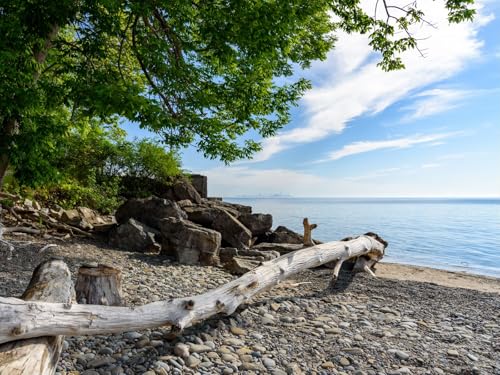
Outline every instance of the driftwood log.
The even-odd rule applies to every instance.
[[[83,266],[79,268],[76,284],[75,283],[76,298],[77,302],[81,304],[120,306],[122,305],[121,288],[121,270],[101,264],[95,267],[89,266]]]
[[[0,298],[0,343],[29,338],[50,335],[94,335],[144,329],[169,325],[175,332],[219,313],[232,314],[242,304],[258,293],[268,289],[302,270],[319,266],[328,262],[335,261],[339,264],[350,258],[363,256],[376,262],[383,257],[386,245],[378,236],[369,234],[345,242],[339,241],[322,244],[287,254],[267,262],[245,274],[241,277],[222,286],[197,296],[154,302],[138,307],[122,307],[91,305],[72,305],[68,303],[29,302],[14,298]],[[340,267],[334,270],[334,278]]]
[[[11,375],[31,374],[36,375],[50,375],[55,372],[60,353],[62,348],[63,336],[47,336],[17,341],[0,345],[0,374]],[[72,285],[70,272],[66,264],[61,260],[50,260],[39,265],[35,270],[29,285],[21,298],[28,304],[32,301],[58,302],[67,304],[70,303],[72,295]]]

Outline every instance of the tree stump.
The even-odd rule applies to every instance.
[[[77,302],[81,304],[103,305],[114,306],[122,306],[121,287],[121,270],[101,264],[94,267],[87,265],[79,268],[75,289]]]
[[[314,246],[315,244],[312,238],[312,230],[316,228],[317,228],[317,224],[309,224],[308,218],[304,218],[303,220],[304,232],[304,240],[303,242],[304,246]]]
[[[0,374],[11,375],[22,375],[26,374],[47,375],[52,375],[55,371],[62,348],[64,336],[48,336],[15,341],[0,345]],[[58,302],[68,304],[71,302],[73,291],[70,272],[67,266],[62,260],[56,259],[52,259],[41,264],[34,270],[32,278],[26,290],[21,298],[28,301]]]

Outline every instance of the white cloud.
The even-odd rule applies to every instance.
[[[479,13],[473,23],[449,24],[447,20],[447,13],[442,2],[428,0],[419,2],[419,7],[423,9],[428,18],[437,28],[433,29],[425,25],[415,31],[417,37],[430,37],[419,42],[420,49],[425,50],[426,58],[422,58],[415,50],[407,51],[402,56],[406,66],[405,71],[385,72],[376,66],[377,60],[370,51],[367,37],[340,34],[336,49],[332,51],[325,62],[313,64],[312,76],[317,86],[306,94],[301,104],[310,118],[305,125],[279,134],[263,142],[263,151],[255,156],[254,161],[264,161],[277,153],[301,143],[314,142],[333,134],[342,132],[350,121],[362,115],[375,114],[418,90],[448,78],[462,70],[469,61],[480,57],[483,42],[478,39],[477,34],[479,29],[493,19],[493,15],[486,15]],[[422,113],[430,113],[437,110],[428,106]]]
[[[374,141],[362,141],[356,142],[346,145],[340,149],[329,153],[326,159],[320,161],[322,162],[338,160],[345,157],[362,153],[385,149],[400,149],[412,147],[419,144],[432,144],[437,141],[445,139],[457,134],[456,131],[452,133],[442,133],[426,135],[417,135],[401,138],[388,140]]]
[[[412,113],[406,116],[404,120],[411,121],[420,118],[426,117],[452,109],[458,106],[460,101],[471,95],[474,92],[466,90],[442,89],[432,89],[420,93],[416,96],[417,100],[410,106],[403,108],[411,111]]]

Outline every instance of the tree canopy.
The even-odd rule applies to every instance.
[[[378,18],[363,11],[358,0],[212,0],[208,1],[192,0],[78,0],[0,0],[0,185],[8,163],[36,158],[56,147],[57,139],[71,131],[75,123],[96,120],[104,125],[122,117],[158,134],[165,143],[176,148],[193,144],[207,157],[230,161],[251,156],[261,146],[254,140],[239,141],[241,136],[252,129],[265,138],[272,135],[289,121],[290,109],[310,86],[309,82],[300,78],[293,80],[294,67],[307,68],[313,60],[322,59],[335,44],[335,31],[368,33],[374,50],[381,53],[380,67],[387,70],[404,68],[399,53],[416,46],[416,40],[409,31],[410,25],[424,21],[425,16],[414,3],[401,7],[380,2],[385,12]],[[443,0],[449,12],[449,22],[461,22],[473,18],[472,0]]]

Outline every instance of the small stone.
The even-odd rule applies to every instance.
[[[129,340],[133,340],[141,338],[143,335],[138,332],[133,331],[131,332],[127,332],[123,335],[124,337],[125,338]]]
[[[459,352],[457,350],[453,349],[449,349],[447,352],[448,355],[451,356],[455,356],[453,357],[459,356]]]
[[[263,358],[262,361],[265,367],[270,368],[272,368],[276,366],[276,362],[273,359],[269,358],[265,357],[267,358]]]
[[[96,368],[104,366],[115,363],[116,361],[117,360],[112,357],[101,357],[103,358],[98,358],[88,363],[88,367],[92,368]]]
[[[239,368],[246,371],[263,371],[263,367],[258,364],[249,362],[244,362]]]
[[[149,345],[150,343],[150,342],[149,338],[145,337],[137,342],[135,346],[138,348],[143,348]]]
[[[322,363],[321,367],[326,369],[330,369],[335,367],[334,366],[333,362],[329,361]]]
[[[478,361],[479,358],[473,354],[471,353],[467,353],[467,357],[471,360],[474,361]]]
[[[350,363],[349,359],[348,359],[344,357],[342,357],[339,361],[339,363],[343,366],[349,366],[350,364]]]
[[[410,357],[409,354],[406,353],[400,350],[396,350],[394,353],[396,357],[402,360],[406,360]]]
[[[244,344],[245,343],[241,340],[234,338],[227,338],[224,340],[224,344],[226,345],[233,346],[243,346]]]
[[[357,341],[363,341],[363,337],[359,334],[357,334],[354,336],[354,340]]]
[[[246,335],[246,331],[243,329],[238,327],[232,326],[230,329],[231,333],[233,333],[235,335],[242,335],[240,336]]]
[[[104,355],[111,355],[113,354],[113,350],[111,348],[107,347],[102,347],[98,352],[99,354]]]
[[[190,355],[186,360],[186,365],[191,368],[197,367],[201,362],[200,359],[197,358],[192,355]]]
[[[201,353],[208,352],[212,350],[212,348],[206,345],[195,344],[191,344],[190,347],[190,351],[193,353]]]
[[[189,346],[185,344],[181,343],[177,343],[174,348],[174,353],[178,356],[184,358],[185,358],[189,357],[190,353]]]

